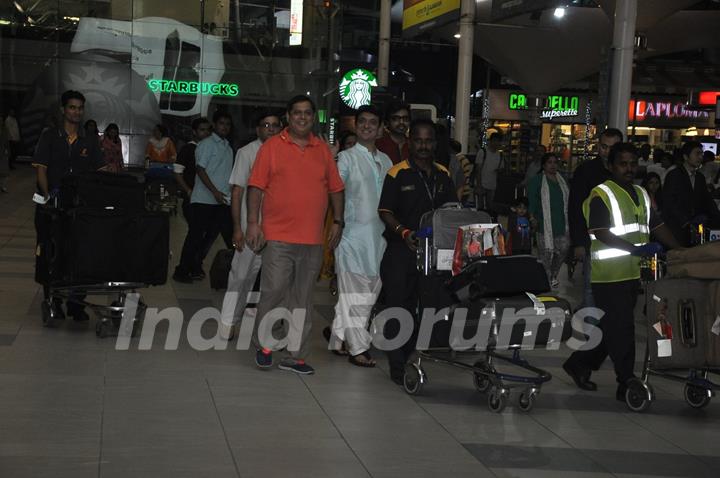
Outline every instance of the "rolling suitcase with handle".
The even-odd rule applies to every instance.
[[[709,281],[695,279],[664,279],[648,284],[647,293],[648,342],[649,346],[651,367],[655,370],[688,369],[702,369],[708,365],[707,354],[710,344],[712,321],[709,313],[710,309]]]

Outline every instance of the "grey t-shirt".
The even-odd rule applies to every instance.
[[[500,151],[494,152],[487,150],[484,154],[483,151],[479,151],[476,160],[481,179],[481,186],[486,189],[495,190],[497,186],[497,174],[502,162],[502,157]]]

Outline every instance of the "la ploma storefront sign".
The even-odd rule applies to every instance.
[[[579,104],[580,100],[578,96],[550,95],[543,100],[543,105],[539,116],[544,119],[549,119],[565,117],[574,117],[578,115],[579,111]],[[508,106],[510,110],[523,110],[528,109],[528,99],[526,95],[522,93],[511,93],[509,96]]]

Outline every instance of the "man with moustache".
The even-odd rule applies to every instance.
[[[406,103],[398,101],[394,101],[386,108],[385,121],[386,129],[384,135],[376,141],[376,145],[379,150],[387,155],[391,160],[394,165],[408,159],[409,153],[409,144],[406,136],[411,117],[410,114],[410,106]]]
[[[335,252],[339,297],[332,328],[333,334],[345,343],[350,354],[348,362],[361,367],[375,367],[375,362],[369,354],[371,337],[367,330],[367,323],[371,309],[381,289],[380,266],[386,244],[382,236],[384,225],[377,213],[384,177],[393,164],[387,155],[376,149],[375,142],[382,123],[377,109],[373,106],[361,106],[355,115],[357,143],[351,148],[340,152],[338,156],[338,169],[345,186],[345,227],[342,238]]]
[[[344,226],[344,187],[329,147],[312,133],[316,108],[310,97],[300,95],[291,99],[287,106],[288,128],[266,141],[259,150],[248,183],[246,244],[254,251],[262,250],[261,295],[257,310],[257,321],[252,339],[256,349],[256,366],[262,370],[272,367],[272,352],[279,345],[270,330],[262,330],[263,321],[271,311],[280,308],[290,311],[292,316],[282,322],[290,355],[280,361],[279,369],[303,375],[314,374],[314,369],[306,363],[308,339],[312,324],[313,288],[321,266],[323,250],[323,229],[329,198],[334,218],[329,237],[329,246],[334,249],[340,240]],[[300,343],[293,343],[298,337]]]
[[[447,203],[457,201],[456,191],[447,169],[433,161],[436,144],[435,126],[431,120],[417,119],[410,125],[409,158],[392,167],[385,178],[378,209],[380,217],[386,226],[385,235],[388,244],[380,268],[380,274],[383,286],[384,305],[389,308],[402,307],[412,314],[417,323],[419,273],[416,256],[418,245],[415,234],[419,226],[422,215]],[[412,339],[396,350],[388,351],[391,380],[402,385],[405,365],[415,346],[416,340]],[[385,338],[392,340],[400,331],[399,321],[392,319],[385,326]]]
[[[220,335],[223,339],[230,340],[234,334],[234,326],[243,314],[248,302],[248,296],[255,282],[261,266],[261,257],[246,246],[244,233],[247,229],[247,212],[244,192],[247,188],[247,183],[258,152],[261,146],[266,140],[280,132],[282,125],[279,113],[266,111],[258,115],[256,119],[256,131],[257,139],[248,144],[237,151],[234,166],[230,177],[231,195],[231,209],[233,224],[233,246],[236,250],[228,277],[228,284],[225,297],[229,302],[228,306],[223,305],[220,327]],[[237,294],[236,298],[232,297]]]

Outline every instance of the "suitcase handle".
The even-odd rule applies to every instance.
[[[682,344],[688,347],[695,347],[697,344],[695,310],[694,302],[691,300],[681,300],[678,305],[678,315],[680,324],[681,340]]]

